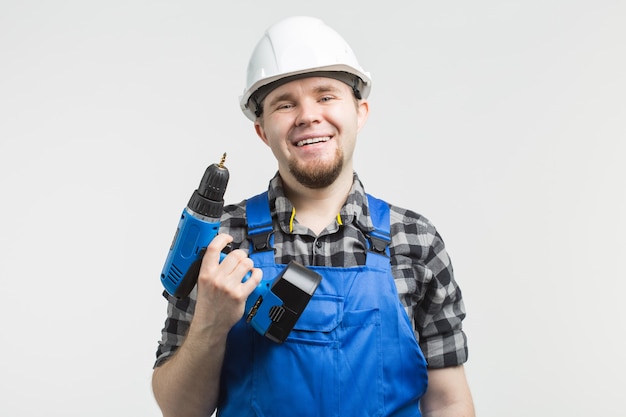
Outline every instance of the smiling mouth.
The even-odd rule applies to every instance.
[[[326,142],[330,140],[330,137],[326,136],[328,137],[320,137],[305,139],[297,142],[295,146],[300,147],[307,145],[309,145],[319,143]]]

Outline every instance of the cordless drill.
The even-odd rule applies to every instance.
[[[219,163],[207,167],[198,187],[193,193],[183,211],[161,275],[161,282],[169,294],[179,299],[186,298],[196,285],[203,256],[208,245],[219,232],[220,222],[224,204],[223,198],[229,178],[229,171],[224,165],[226,154],[224,154]],[[246,321],[258,332],[276,343],[281,343],[286,339],[322,280],[320,275],[292,260],[276,278],[268,280],[263,279],[247,299],[245,310]],[[243,283],[251,276],[249,271],[243,279]],[[222,253],[220,260],[227,256]]]

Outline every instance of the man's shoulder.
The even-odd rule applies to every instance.
[[[425,216],[418,212],[395,204],[388,200],[384,197],[363,192],[363,194],[369,196],[368,200],[371,204],[372,199],[377,200],[388,205],[390,210],[390,217],[391,223],[418,223],[428,225],[432,223]]]
[[[432,223],[427,217],[420,213],[416,211],[399,206],[391,204],[389,204],[390,210],[390,218],[392,225],[394,222],[401,223],[413,223],[421,225],[425,227],[433,227]]]
[[[418,241],[423,245],[430,245],[437,235],[437,230],[435,226],[427,217],[416,211],[392,204],[389,204],[390,210],[390,222],[392,241],[402,241],[407,242]]]
[[[244,200],[234,204],[229,204],[224,206],[223,211],[221,218],[221,223],[222,227],[227,226],[236,226],[234,227],[245,225],[246,219],[246,211],[245,209],[247,200]]]

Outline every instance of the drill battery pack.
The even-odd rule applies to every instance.
[[[276,278],[260,285],[259,287],[266,286],[265,290],[257,291],[251,295],[260,294],[256,297],[249,297],[248,302],[246,320],[256,331],[277,343],[282,343],[286,339],[309,302],[320,283],[322,278],[319,274],[292,260]]]

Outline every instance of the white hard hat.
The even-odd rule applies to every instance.
[[[296,78],[318,75],[336,78],[349,84],[353,89],[357,98],[367,98],[371,89],[371,76],[360,67],[353,51],[346,41],[334,30],[317,18],[302,16],[297,16],[284,19],[269,27],[254,49],[248,65],[245,91],[240,97],[240,106],[246,117],[253,121],[261,114],[258,108],[266,94],[280,84],[279,80],[286,82]]]

